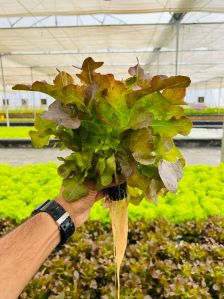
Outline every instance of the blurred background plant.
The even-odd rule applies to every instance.
[[[224,298],[224,271],[223,267],[224,257],[224,218],[220,216],[196,221],[189,221],[179,225],[174,224],[162,218],[151,221],[143,220],[130,222],[128,243],[121,275],[121,299],[152,299],[159,298],[185,299]],[[56,250],[44,264],[26,288],[19,298],[27,298],[72,299],[76,298],[85,299],[111,299],[115,298],[113,251],[113,244],[110,224],[102,224],[97,221],[89,221],[73,235],[72,239],[60,250]],[[13,228],[17,224],[12,220],[1,218],[0,223],[0,229],[1,235]]]
[[[188,220],[195,220],[216,215],[224,215],[224,163],[219,166],[209,166],[201,165],[185,167],[183,180],[179,184],[178,192],[175,194],[168,193],[164,198],[159,198],[158,206],[152,202],[145,200],[138,206],[130,205],[129,210],[129,216],[131,220],[135,221],[141,218],[151,220],[157,217],[163,217],[174,223],[181,223]],[[0,216],[15,219],[18,223],[28,217],[33,209],[47,198],[55,198],[60,187],[61,180],[57,173],[57,164],[50,162],[46,164],[41,164],[21,166],[12,166],[5,164],[0,164],[0,181],[5,183],[1,184],[0,193]],[[102,208],[101,202],[97,202],[91,212],[91,219],[105,223],[109,221],[108,212]]]

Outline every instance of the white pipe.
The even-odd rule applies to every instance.
[[[5,102],[6,116],[7,127],[11,126],[10,125],[9,119],[8,106],[6,95],[5,81],[3,67],[2,55],[0,55],[0,62],[1,72],[2,82],[3,90],[4,98]]]
[[[36,110],[35,99],[35,95],[36,94],[32,93],[33,106],[34,114],[34,121],[36,118]],[[31,72],[31,81],[32,81],[31,83],[32,85],[34,80],[33,75],[33,68],[32,67],[30,68]]]

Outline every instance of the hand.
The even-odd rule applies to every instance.
[[[97,192],[99,191],[94,190],[94,185],[91,181],[88,184],[89,189],[89,193],[87,196],[83,197],[78,200],[73,202],[69,202],[64,199],[62,194],[63,192],[63,187],[62,187],[59,195],[56,201],[64,207],[64,208],[69,214],[73,221],[75,225],[75,227],[78,227],[82,225],[88,218],[90,211],[91,208],[96,201],[106,196],[106,194],[102,191]]]

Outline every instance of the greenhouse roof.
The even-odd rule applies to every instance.
[[[56,0],[35,0],[31,1],[25,0],[0,0],[0,50],[6,89],[11,90],[12,85],[20,82],[30,83],[34,80],[44,80],[51,81],[53,76],[57,74],[56,68],[74,73],[77,71],[71,65],[80,66],[85,57],[91,56],[96,60],[105,62],[101,72],[114,72],[118,78],[126,78],[128,68],[136,63],[137,56],[141,65],[151,74],[164,74],[169,75],[182,74],[190,76],[194,87],[219,88],[224,82],[224,41],[222,37],[224,33],[224,1],[162,0],[121,1],[115,0],[108,1],[98,0],[73,1],[69,0],[60,1]],[[2,76],[0,74],[0,83],[1,87]]]
[[[157,12],[189,12],[193,11],[208,12],[224,12],[223,0],[215,0],[211,1],[205,0],[136,0],[86,0],[65,0],[61,1],[49,0],[32,0],[34,1],[26,0],[1,0],[1,11],[0,16],[7,17],[16,17],[29,16],[31,15],[36,16],[59,15],[75,15],[108,13],[113,14]]]

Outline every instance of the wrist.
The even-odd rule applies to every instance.
[[[55,245],[59,244],[60,240],[60,231],[58,226],[51,216],[48,213],[42,212],[39,213],[33,216],[33,221],[36,222],[37,222],[38,227],[40,224],[46,229],[44,230],[50,234],[47,234],[53,236]]]

